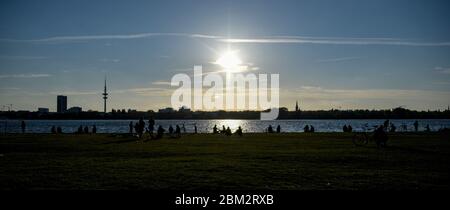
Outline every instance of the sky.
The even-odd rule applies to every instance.
[[[450,1],[442,0],[268,0],[213,1],[189,0],[140,1],[134,0],[85,0],[49,1],[2,0],[0,6],[0,108],[6,109],[5,105],[13,104],[13,110],[35,110],[39,107],[46,107],[56,111],[56,95],[68,95],[68,107],[80,106],[85,110],[103,110],[102,92],[105,75],[108,81],[108,109],[119,109],[156,110],[170,105],[170,96],[175,88],[168,84],[174,75],[180,73],[193,74],[193,65],[202,65],[205,71],[215,71],[218,67],[213,63],[229,48],[236,51],[251,73],[262,74],[280,74],[280,105],[293,110],[297,99],[302,110],[332,109],[389,109],[401,106],[417,110],[444,110],[450,103]]]

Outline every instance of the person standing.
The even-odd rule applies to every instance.
[[[25,133],[26,128],[26,124],[25,121],[22,120],[21,125],[22,133]]]
[[[154,130],[155,120],[152,118],[150,118],[149,121],[148,130],[150,134],[152,134]]]
[[[414,125],[415,132],[418,132],[418,128],[419,124],[417,120],[416,120],[413,125]]]
[[[132,134],[133,134],[133,129],[134,125],[133,127],[133,123],[134,122],[130,121],[129,126],[129,133]]]

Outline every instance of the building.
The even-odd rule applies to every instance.
[[[67,111],[67,96],[59,95],[57,97],[57,111],[58,113],[62,113]]]
[[[170,107],[166,107],[168,108],[160,109],[157,111],[160,113],[170,113],[174,112],[174,109]]]
[[[184,113],[185,113],[191,112],[191,109],[185,106],[181,106],[183,107],[180,107],[178,111]]]
[[[38,113],[49,113],[49,108],[38,108]]]
[[[68,109],[67,112],[70,113],[81,113],[82,112],[82,108],[80,107],[72,107]]]

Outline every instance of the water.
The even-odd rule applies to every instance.
[[[365,120],[281,120],[271,121],[249,120],[156,120],[156,126],[161,125],[167,130],[171,124],[174,128],[177,123],[180,127],[184,124],[187,132],[194,132],[194,124],[197,125],[199,133],[208,133],[212,132],[212,127],[216,124],[220,130],[223,125],[228,126],[234,131],[240,125],[244,132],[264,132],[270,124],[275,130],[276,126],[280,124],[282,132],[303,132],[304,125],[313,125],[316,132],[342,132],[343,125],[351,125],[354,131],[362,131],[367,127],[371,127],[382,124],[385,120],[369,119]],[[137,120],[26,120],[26,130],[30,133],[49,133],[52,126],[61,127],[64,133],[72,133],[76,131],[80,125],[84,126],[88,126],[91,131],[92,125],[96,124],[98,133],[127,133],[129,129],[129,122],[137,123]],[[450,128],[450,119],[419,119],[419,130],[423,131],[428,123],[431,130],[435,131],[445,127]],[[8,132],[9,133],[17,133],[21,132],[20,124],[21,120],[0,120],[0,133]],[[414,119],[401,120],[391,120],[396,126],[398,131],[414,131]],[[403,129],[402,125],[406,126],[407,130]]]

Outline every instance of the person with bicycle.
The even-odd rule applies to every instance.
[[[377,145],[377,147],[386,147],[386,145],[388,138],[387,134],[383,125],[381,125],[375,129],[373,137]]]

